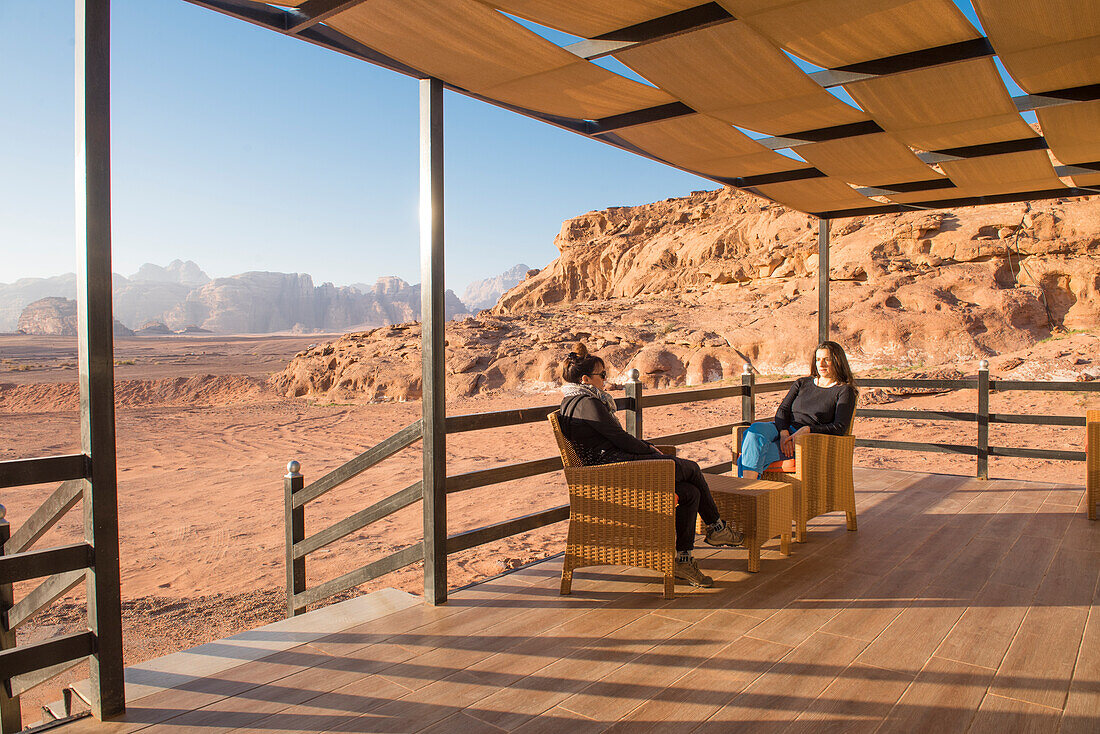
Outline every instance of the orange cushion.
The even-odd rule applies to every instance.
[[[765,469],[765,472],[788,473],[796,473],[796,461],[794,457],[789,458],[774,462]]]

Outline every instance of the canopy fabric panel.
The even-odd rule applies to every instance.
[[[863,196],[842,181],[830,178],[817,178],[804,180],[763,185],[754,188],[769,198],[792,208],[805,212],[822,212],[836,210],[879,206],[879,202]]]
[[[1100,101],[1093,85],[1100,85],[1100,0],[974,0],[992,46],[1027,91],[1065,99],[1060,106],[1040,107],[1050,100],[1026,99],[1021,107],[1037,109],[1045,140],[1022,119],[982,35],[951,0],[620,0],[365,0],[354,4],[284,0],[263,4],[263,13],[243,17],[293,35],[318,22],[330,27],[324,38],[310,40],[387,66],[386,60],[352,50],[354,41],[407,67],[406,73],[440,78],[453,88],[718,181],[742,186],[794,208],[817,213],[872,207],[888,202],[912,204],[1063,188],[1069,183],[1094,187],[1099,173],[1058,178],[1051,162],[1085,166],[1100,161]],[[527,28],[528,21],[587,39],[607,37],[614,45],[584,44],[575,53]],[[649,83],[626,77],[577,54],[610,52]],[[820,67],[860,72],[855,76],[809,74],[800,58]],[[935,168],[923,162],[919,151],[936,151],[951,159]],[[855,187],[905,191],[869,199]],[[831,86],[846,78],[851,105]],[[782,155],[773,149],[793,145],[798,155]],[[301,9],[283,18],[274,5]],[[753,131],[779,139],[758,142]],[[1050,147],[1007,155],[1001,151]],[[191,1],[212,6],[232,3]]]
[[[885,199],[890,202],[902,204],[909,204],[926,202],[931,201],[942,201],[971,195],[955,187],[925,191],[911,192],[901,192],[885,195]]]
[[[441,2],[434,0],[374,0],[355,6],[329,19],[327,25],[382,53],[431,75],[467,89],[487,88],[575,63],[577,58],[563,49],[529,31],[506,17],[472,0]]]
[[[806,164],[779,154],[759,144],[729,124],[702,114],[694,114],[627,128],[617,133],[620,137],[650,154],[676,165],[725,178],[748,176],[807,168]]]
[[[883,186],[894,183],[934,180],[943,176],[915,156],[910,148],[900,143],[885,132],[799,146],[796,150],[797,154],[823,172],[853,184],[873,186]]]
[[[571,65],[485,89],[476,90],[492,98],[521,107],[563,116],[581,119],[596,119],[625,113],[669,103],[674,101],[671,96],[660,90],[624,77],[590,63],[579,61]]]
[[[921,150],[938,150],[1034,137],[1035,133],[1019,115],[991,59],[981,58],[871,79],[844,85],[855,101],[884,128],[902,142]]]
[[[1100,100],[1040,109],[1036,112],[1043,134],[1055,156],[1064,164],[1100,162]]]
[[[1071,180],[1075,186],[1087,188],[1092,188],[1100,190],[1100,172],[1093,174],[1088,174],[1072,177]]]
[[[694,109],[738,126],[770,135],[779,135],[868,120],[865,113],[840,101],[812,80],[776,47],[744,23],[733,21],[631,48],[613,55],[648,80]]]
[[[592,2],[588,0],[481,0],[487,4],[509,14],[561,31],[585,38],[591,38],[700,5],[702,0],[615,0],[611,2]]]
[[[720,4],[732,14],[787,51],[818,66],[834,68],[977,38],[981,35],[950,0],[796,0],[719,0]]]
[[[1046,151],[1037,150],[983,157],[956,161],[945,162],[940,166],[965,196],[976,196],[1060,188],[1065,186],[1057,176]]]
[[[1093,0],[975,0],[973,4],[993,46],[1008,71],[1024,90],[1034,94],[1049,91],[1100,83],[1100,4]]]
[[[330,27],[382,53],[447,82],[500,101],[541,112],[583,119],[593,119],[672,102],[670,95],[587,62],[526,29],[505,16],[473,0],[374,0],[355,6],[327,20]]]

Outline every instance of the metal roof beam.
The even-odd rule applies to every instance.
[[[308,0],[295,9],[287,9],[287,15],[289,24],[286,30],[291,34],[296,34],[319,23],[339,13],[365,2],[365,0]]]
[[[831,128],[822,128],[779,136],[759,138],[757,142],[773,150],[796,147],[814,142],[875,133],[883,130],[867,128],[864,132],[855,126],[838,126]],[[1011,99],[1019,112],[1100,99],[1100,84],[1046,92],[1041,95],[1023,95]],[[944,158],[941,160],[952,160],[952,158]]]
[[[567,50],[587,60],[591,60],[607,56],[617,51],[731,21],[736,19],[718,3],[710,2],[705,4],[596,36],[564,47]]]
[[[890,213],[896,213],[913,210],[939,209],[1002,203],[1011,203],[1046,199],[1067,198],[1095,195],[1098,190],[1078,187],[1067,187],[1035,191],[974,197],[967,197],[939,200],[934,200],[904,204],[890,204],[880,206],[818,212],[812,213],[812,216],[827,219]]]

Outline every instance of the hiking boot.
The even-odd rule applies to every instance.
[[[705,536],[704,541],[711,546],[740,546],[744,541],[744,533],[734,530],[727,522],[721,530],[717,530],[707,529]]]
[[[686,562],[676,561],[674,565],[674,574],[675,578],[685,581],[693,586],[707,588],[713,586],[713,579],[700,571],[696,560],[693,558]]]

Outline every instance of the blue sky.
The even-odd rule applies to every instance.
[[[115,0],[113,7],[113,187],[114,271],[129,275],[143,262],[164,264],[175,258],[192,259],[214,276],[257,270],[309,272],[317,282],[352,283],[392,275],[419,282],[417,216],[417,81],[177,0]],[[446,94],[446,168],[447,286],[461,291],[469,281],[497,274],[519,262],[542,268],[557,255],[553,242],[563,220],[592,209],[645,203],[714,186],[710,182],[460,96]],[[1,3],[0,92],[5,114],[0,115],[0,246],[5,254],[0,282],[73,271],[73,0],[35,0],[29,3]]]
[[[214,277],[254,270],[300,271],[340,285],[392,275],[419,282],[417,211],[417,81],[177,0],[115,0],[113,7],[113,123],[114,271],[129,275],[145,262],[164,264],[175,258],[192,259]],[[458,95],[445,96],[447,285],[460,292],[469,281],[494,275],[519,262],[541,268],[557,255],[552,242],[564,219],[598,208],[645,203],[715,186],[710,182]],[[37,0],[29,3],[0,3],[0,69],[0,95],[5,111],[0,117],[0,245],[4,253],[0,282],[73,270],[73,0]],[[968,1],[959,2],[966,15],[977,22]],[[559,44],[570,38],[551,32],[545,34]],[[609,59],[611,69],[630,73]]]

